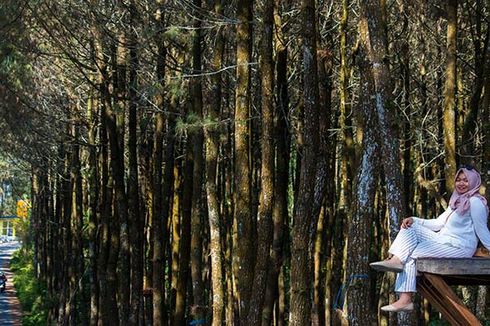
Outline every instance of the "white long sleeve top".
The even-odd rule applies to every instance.
[[[414,222],[424,226],[434,231],[438,231],[433,241],[443,244],[449,244],[454,247],[461,248],[466,248],[476,250],[479,239],[485,247],[490,250],[490,232],[487,226],[487,211],[482,201],[476,197],[470,197],[470,208],[462,215],[460,215],[449,207],[440,215],[435,219],[422,219],[417,217],[413,217]]]

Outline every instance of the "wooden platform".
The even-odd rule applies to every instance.
[[[418,273],[417,282],[417,289],[443,316],[448,321],[453,325],[482,325],[479,321],[455,294],[449,285],[490,285],[490,258],[475,258],[440,259],[432,258],[423,258],[417,260],[417,269]]]

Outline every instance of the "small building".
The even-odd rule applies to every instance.
[[[0,240],[11,240],[15,239],[16,235],[16,231],[14,226],[15,222],[18,218],[16,215],[9,215],[7,216],[0,216]]]

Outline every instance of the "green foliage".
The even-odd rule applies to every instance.
[[[0,201],[0,214],[5,215],[16,215],[17,205],[17,201],[22,198],[27,197],[27,195],[30,191],[30,168],[25,164],[18,160],[7,157],[0,153],[0,194],[3,197]]]
[[[21,218],[16,220],[14,226],[16,230],[16,234],[19,239],[20,237],[20,239],[24,246],[30,247],[32,243],[32,234],[30,231],[30,218],[23,219]]]
[[[49,300],[47,292],[45,288],[35,277],[32,259],[32,252],[23,248],[14,253],[11,263],[11,268],[15,274],[14,283],[18,297],[21,303],[23,311],[23,318],[22,325],[27,326],[42,325],[46,324],[48,307],[54,302]]]
[[[200,118],[196,113],[190,112],[184,119],[180,117],[176,119],[176,133],[178,137],[183,137],[188,134],[203,130],[204,128],[211,131],[220,132],[226,126],[226,122],[221,122],[216,119],[210,117]]]
[[[28,76],[31,70],[31,67],[26,57],[20,52],[19,47],[24,46],[23,27],[19,14],[19,5],[14,1],[8,0],[0,6],[0,22],[2,22],[0,33],[0,38],[3,42],[0,42],[0,75],[4,78],[3,82],[7,81],[14,87],[18,89],[22,87],[24,81]]]

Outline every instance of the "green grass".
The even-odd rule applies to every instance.
[[[47,296],[45,288],[38,281],[35,276],[32,260],[32,253],[21,249],[15,252],[11,261],[11,269],[15,274],[13,282],[17,292],[17,295],[22,306],[23,314],[22,322],[24,326],[45,325],[47,318]]]

